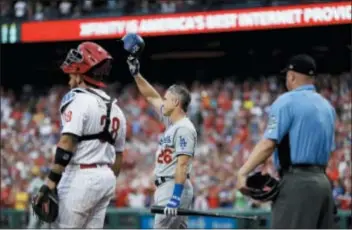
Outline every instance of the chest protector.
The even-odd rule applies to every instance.
[[[109,100],[103,97],[94,91],[94,90],[87,88],[86,89],[76,88],[77,89],[73,89],[70,93],[88,93],[93,94],[98,97],[102,99],[106,105],[107,110],[106,113],[106,118],[104,127],[102,131],[98,133],[85,135],[78,137],[78,142],[85,141],[100,139],[102,142],[107,142],[112,145],[114,145],[115,141],[112,137],[111,132],[110,134],[109,129],[111,122],[110,116],[113,99],[111,97],[110,100]],[[74,96],[68,103],[64,103],[60,108],[61,112],[67,107],[69,103],[73,101]]]

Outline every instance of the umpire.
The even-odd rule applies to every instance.
[[[302,54],[291,58],[285,70],[286,76],[286,85],[289,92],[282,94],[271,106],[268,124],[263,138],[255,147],[248,160],[238,172],[237,187],[241,191],[248,189],[246,183],[248,175],[258,166],[263,163],[274,153],[274,164],[279,173],[281,179],[278,194],[272,200],[272,228],[278,229],[297,228],[313,229],[320,228],[334,228],[334,203],[330,184],[325,172],[330,154],[335,148],[335,125],[336,114],[334,109],[327,100],[317,93],[313,84],[316,71],[315,61],[310,56]]]

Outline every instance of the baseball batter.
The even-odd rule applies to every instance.
[[[194,155],[197,141],[197,135],[195,127],[186,115],[187,109],[190,102],[190,95],[187,89],[178,85],[171,86],[167,91],[164,97],[161,97],[157,91],[145,80],[139,72],[139,61],[135,58],[130,57],[128,63],[131,73],[134,77],[140,92],[160,113],[167,126],[167,129],[160,139],[158,151],[156,152],[155,179],[156,191],[154,195],[154,201],[156,205],[165,206],[164,215],[155,215],[154,228],[170,229],[168,228],[181,229],[187,228],[187,219],[183,216],[177,216],[177,208],[183,208],[189,209],[192,207],[193,193],[193,188],[189,179],[192,166],[192,159]]]
[[[103,228],[106,209],[115,191],[116,181],[122,161],[122,153],[124,149],[126,132],[126,118],[114,99],[110,98],[102,89],[105,85],[101,80],[110,73],[111,56],[103,48],[93,42],[84,42],[75,49],[71,50],[61,68],[66,73],[70,76],[69,84],[72,90],[63,97],[60,108],[62,123],[61,137],[56,149],[55,161],[45,184],[41,189],[39,195],[43,195],[47,191],[57,189],[59,212],[58,216],[54,224],[56,228]]]

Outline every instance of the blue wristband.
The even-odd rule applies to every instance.
[[[184,185],[182,184],[175,184],[173,194],[173,196],[180,197],[181,197],[184,187]]]

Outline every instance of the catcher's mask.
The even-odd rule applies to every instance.
[[[112,57],[108,52],[99,45],[95,43],[91,42],[84,42],[79,45],[77,49],[71,49],[67,55],[65,60],[61,66],[64,73],[69,74],[78,74],[82,76],[84,80],[90,84],[100,87],[106,87],[106,85],[102,82],[104,78],[109,75],[111,68]]]

